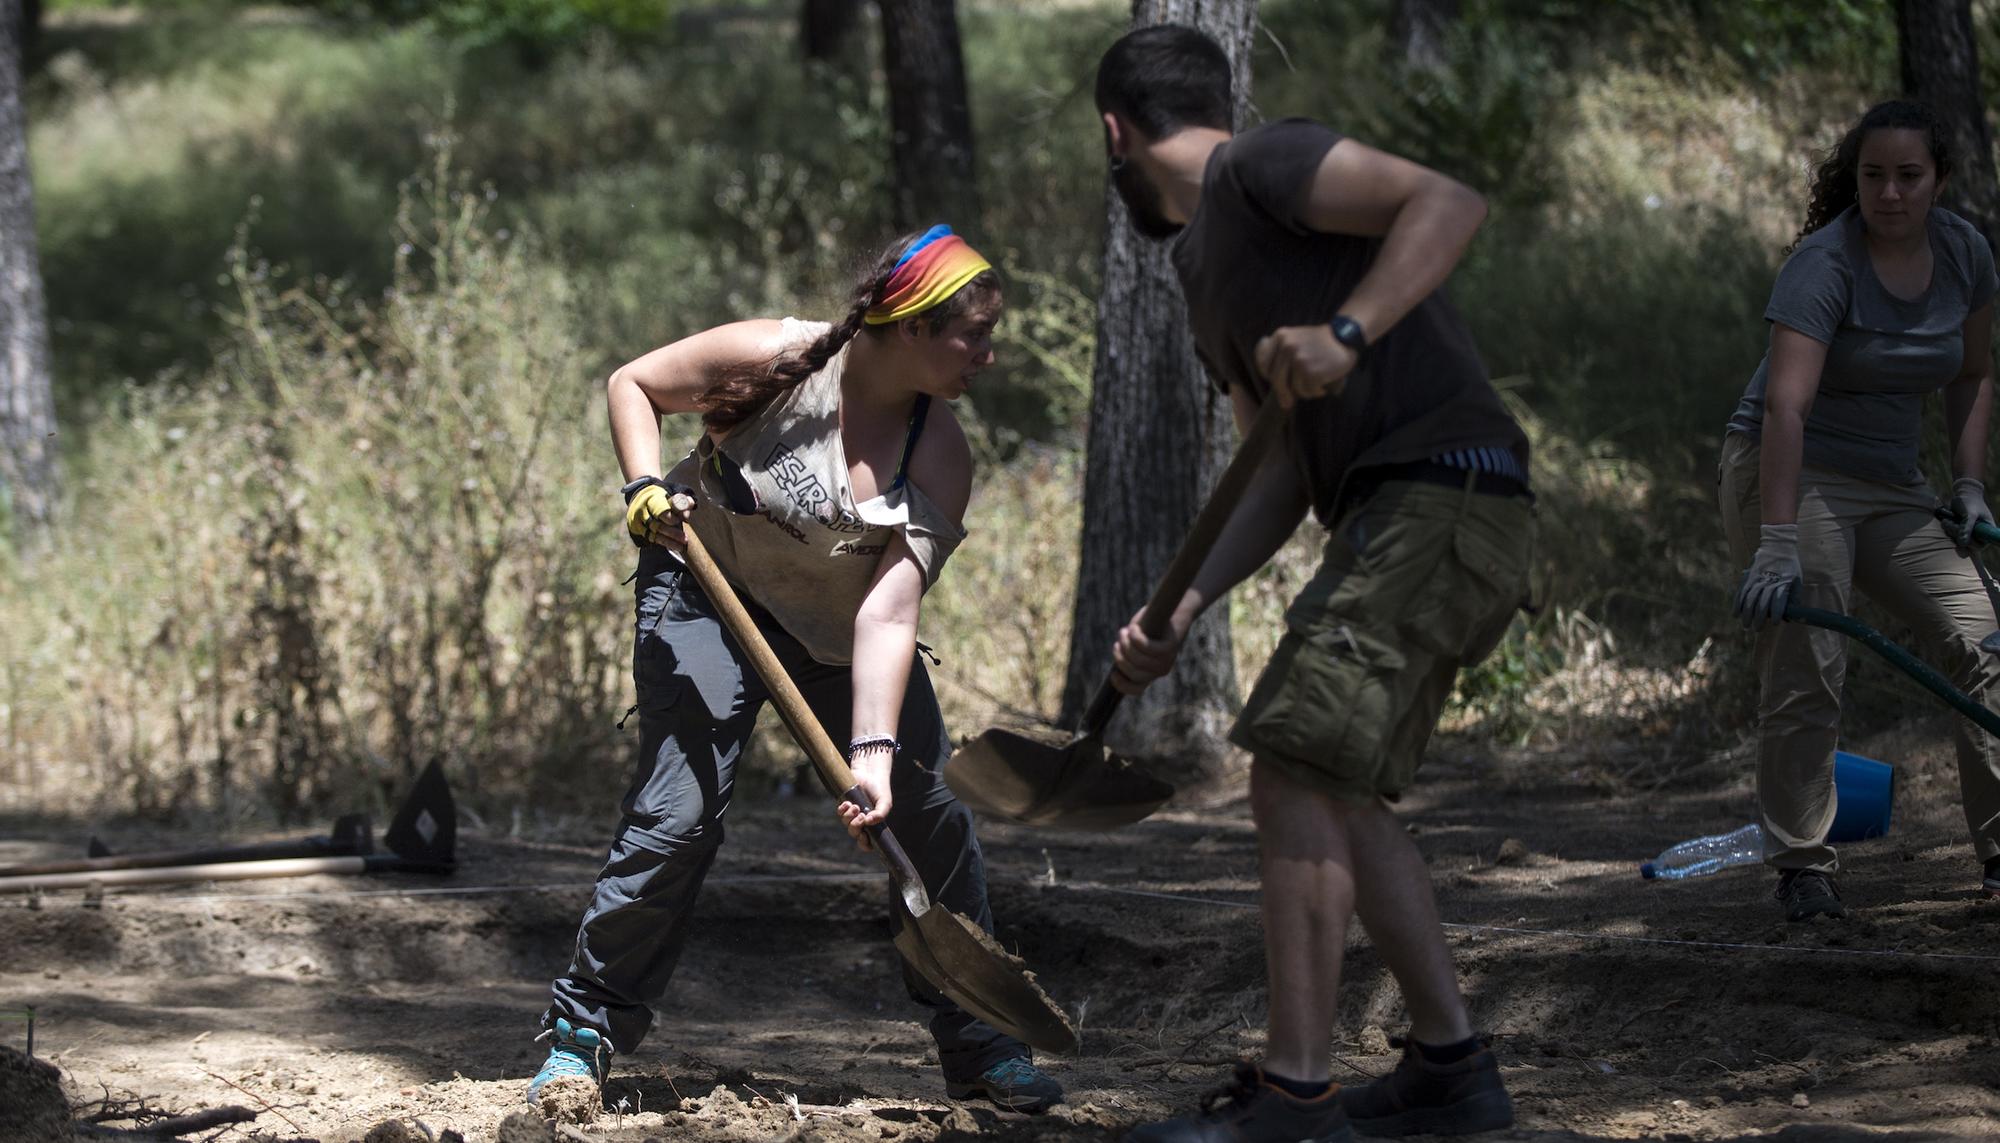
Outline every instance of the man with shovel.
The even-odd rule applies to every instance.
[[[1328,532],[1323,564],[1286,613],[1287,629],[1230,736],[1253,756],[1251,803],[1259,836],[1269,992],[1268,1054],[1198,1113],[1136,1128],[1127,1140],[1333,1140],[1350,1134],[1462,1133],[1510,1125],[1513,1113],[1493,1056],[1472,1032],[1422,856],[1388,806],[1408,787],[1459,668],[1488,654],[1525,598],[1535,532],[1526,438],[1494,392],[1464,322],[1440,289],[1486,214],[1481,196],[1445,176],[1297,118],[1231,135],[1230,67],[1220,47],[1194,29],[1159,25],[1127,34],[1103,56],[1095,87],[1115,183],[1141,233],[1169,239],[1197,350],[1246,429],[1263,403],[1275,400],[1291,413],[1284,448],[1266,457],[1162,637],[1148,636],[1136,620],[1118,635],[1115,684],[1132,694],[1167,672],[1193,619],[1279,550],[1309,509]],[[1401,1062],[1388,1077],[1346,1092],[1329,1081],[1329,1042],[1348,920],[1355,913],[1400,984],[1412,1019]]]

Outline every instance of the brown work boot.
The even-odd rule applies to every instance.
[[[1354,1129],[1362,1135],[1394,1137],[1416,1134],[1455,1135],[1511,1127],[1514,1111],[1491,1050],[1484,1046],[1462,1059],[1448,1064],[1429,1063],[1413,1040],[1397,1039],[1405,1053],[1392,1073],[1367,1084],[1342,1090],[1341,1100]]]
[[[1803,922],[1822,915],[1834,918],[1844,918],[1845,911],[1836,882],[1831,875],[1815,870],[1782,870],[1780,881],[1773,895],[1783,904],[1787,922]]]
[[[1339,1085],[1329,1085],[1327,1092],[1311,1100],[1298,1099],[1267,1081],[1259,1067],[1246,1063],[1237,1065],[1231,1083],[1205,1096],[1201,1112],[1135,1127],[1123,1136],[1125,1143],[1349,1143],[1354,1138],[1342,1106]]]

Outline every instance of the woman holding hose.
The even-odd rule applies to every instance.
[[[1870,109],[1816,170],[1805,226],[1775,284],[1765,315],[1772,325],[1769,350],[1728,425],[1720,464],[1719,499],[1734,559],[1748,568],[1734,598],[1735,613],[1757,634],[1756,659],[1760,681],[1758,787],[1767,863],[1780,872],[1776,893],[1790,922],[1843,914],[1836,851],[1826,842],[1836,803],[1833,772],[1845,653],[1841,634],[1780,621],[1789,602],[1847,613],[1856,587],[1910,625],[1962,691],[1991,706],[2000,696],[2000,659],[1979,646],[1996,625],[1994,608],[1965,552],[1976,523],[1993,521],[1984,486],[1992,392],[1993,251],[1975,227],[1936,203],[1953,165],[1948,134],[1924,105],[1899,99]],[[2000,741],[1960,719],[1955,732],[1964,809],[1987,894],[2000,896]],[[1917,467],[1924,397],[1942,391],[1952,474],[1948,526],[1934,516],[1941,503]]]

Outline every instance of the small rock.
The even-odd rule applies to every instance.
[[[1800,1109],[1807,1109],[1810,1105],[1810,1100],[1807,1094],[1803,1092],[1794,1093],[1790,1104],[1795,1108]]]
[[[1494,860],[1494,865],[1517,865],[1525,861],[1531,855],[1528,847],[1518,839],[1510,837],[1502,841]]]
[[[1684,1112],[1690,1110],[1692,1105],[1686,1099],[1676,1099],[1671,1101],[1671,1105],[1675,1110]]]
[[[1365,1055],[1380,1055],[1389,1053],[1392,1049],[1386,1033],[1380,1026],[1370,1025],[1363,1028],[1358,1037],[1359,1051]]]

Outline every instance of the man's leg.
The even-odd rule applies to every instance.
[[[1252,812],[1258,832],[1269,1000],[1269,1031],[1265,1066],[1271,1074],[1301,1083],[1322,1084],[1329,1079],[1329,1041],[1335,1014],[1348,920],[1355,906],[1356,884],[1350,847],[1349,811],[1357,808],[1300,784],[1267,762],[1257,761],[1251,771]]]
[[[1421,1043],[1435,1045],[1460,1043],[1474,1034],[1438,913],[1428,866],[1403,825],[1387,807],[1378,802],[1367,806],[1343,804],[1357,887],[1356,907],[1369,939],[1399,985],[1410,1014],[1410,1037]]]

